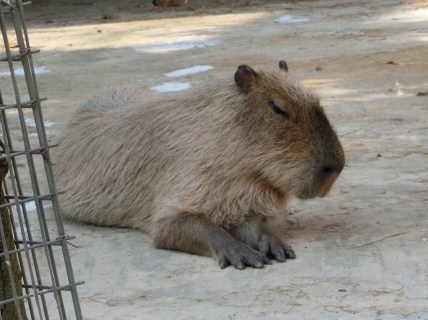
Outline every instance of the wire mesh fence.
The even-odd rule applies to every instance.
[[[2,131],[0,147],[0,178],[2,182],[0,198],[0,320],[25,319],[82,319],[77,290],[76,286],[84,282],[75,282],[67,243],[72,237],[66,235],[64,230],[57,199],[58,192],[56,188],[51,166],[50,148],[56,147],[48,142],[40,101],[47,99],[39,96],[32,57],[38,50],[31,48],[24,19],[23,6],[30,3],[19,0],[0,0],[0,24],[3,41],[2,53],[0,53],[0,70],[1,80],[0,95],[0,119]]]

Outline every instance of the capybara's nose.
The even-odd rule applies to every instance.
[[[323,165],[322,165],[319,171],[319,174],[322,179],[327,178],[333,175],[339,175],[343,169],[343,165],[338,163],[339,164],[332,163],[328,163]]]

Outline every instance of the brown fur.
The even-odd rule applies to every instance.
[[[343,150],[320,105],[318,97],[301,87],[283,70],[255,70],[243,64],[235,74],[235,83],[227,78],[180,96],[147,101],[139,89],[113,89],[88,101],[68,124],[56,152],[56,168],[59,184],[68,191],[60,199],[64,215],[76,221],[101,225],[137,228],[149,233],[157,247],[215,256],[222,268],[231,264],[240,269],[246,266],[261,267],[273,258],[279,261],[295,257],[292,249],[274,236],[264,227],[263,217],[284,214],[288,199],[293,196],[304,199],[327,194],[344,165]],[[272,100],[282,111],[282,115],[270,108]]]

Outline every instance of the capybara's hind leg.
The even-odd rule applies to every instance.
[[[261,268],[266,264],[270,264],[270,260],[266,256],[234,238],[225,230],[206,219],[201,215],[189,214],[183,213],[173,217],[163,218],[157,221],[153,233],[154,244],[157,248],[177,250],[207,256],[212,256],[217,260],[220,267],[224,268],[231,265],[238,269],[243,269],[247,266],[257,268]]]
[[[295,259],[296,257],[294,250],[285,242],[281,240],[270,231],[264,224],[260,222],[260,219],[255,219],[243,223],[230,229],[231,234],[237,239],[245,243],[251,247],[261,252],[263,255],[281,262],[285,261],[286,258]]]

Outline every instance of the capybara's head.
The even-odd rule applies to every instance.
[[[257,173],[255,178],[284,194],[290,194],[302,199],[326,196],[344,167],[345,161],[343,149],[335,132],[329,122],[317,96],[302,87],[292,79],[288,72],[288,67],[285,61],[280,61],[278,69],[257,71],[246,65],[238,66],[234,79],[244,103],[244,107],[240,112],[237,120],[240,126],[244,131],[245,138],[251,151],[251,165],[257,168]]]

